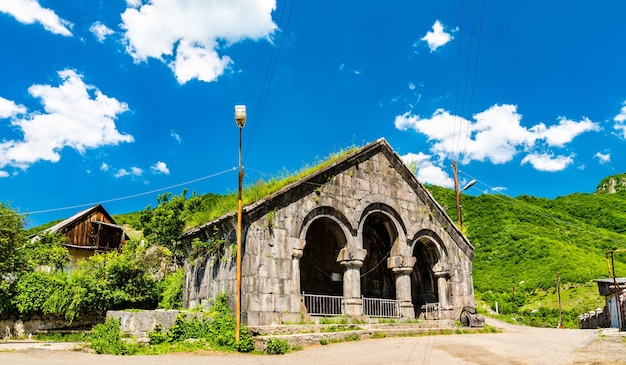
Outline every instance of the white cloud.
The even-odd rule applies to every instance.
[[[94,35],[98,40],[99,42],[103,42],[108,36],[114,34],[114,31],[105,25],[98,21],[94,23],[93,23],[89,29]]]
[[[622,122],[626,121],[626,102],[625,100],[622,104],[622,106],[619,114],[614,117],[614,120],[617,122]]]
[[[124,40],[127,52],[138,62],[145,61],[149,58],[155,58],[168,64],[175,74],[180,85],[194,78],[207,82],[215,81],[234,62],[229,56],[218,53],[231,44],[247,39],[257,40],[269,37],[277,28],[271,17],[272,12],[276,7],[276,0],[190,0],[183,2],[176,0],[153,0],[145,4],[139,1],[127,0],[128,8],[123,12],[121,26],[124,31]]]
[[[166,164],[167,163],[161,162],[163,161],[158,161],[157,163],[152,166],[151,167],[152,172],[155,173],[167,174],[168,176],[170,173],[170,172]]]
[[[554,172],[563,170],[574,161],[571,156],[558,156],[554,157],[552,154],[542,153],[531,153],[524,157],[521,162],[522,165],[529,163],[537,170],[541,171]]]
[[[128,170],[124,168],[119,169],[114,175],[117,179],[118,178],[131,175],[134,176],[140,176],[143,174],[143,170],[140,168],[136,167],[132,167]]]
[[[489,161],[494,164],[501,164],[509,162],[520,152],[531,153],[537,143],[543,143],[548,146],[557,147],[562,147],[569,143],[577,136],[586,132],[600,130],[599,125],[586,118],[579,122],[568,120],[564,118],[559,118],[559,124],[548,127],[542,124],[527,128],[521,125],[522,116],[517,113],[517,107],[513,105],[494,105],[488,109],[473,116],[474,122],[461,117],[452,115],[443,109],[437,109],[430,118],[422,118],[409,112],[395,117],[395,125],[397,129],[404,130],[412,129],[427,136],[431,144],[430,151],[437,155],[439,162],[447,158],[452,160],[462,151],[462,163],[467,164],[473,161]],[[543,168],[546,158],[539,158],[536,154],[525,161],[545,171],[557,171],[550,168]],[[561,165],[565,164],[571,157],[555,159]]]
[[[9,176],[9,174],[5,171],[0,170],[0,178],[5,178]]]
[[[546,143],[550,146],[562,147],[573,140],[573,138],[585,132],[592,131],[599,131],[600,129],[599,125],[585,117],[579,122],[574,121],[561,117],[559,120],[559,124],[548,127],[541,123],[530,128],[530,131],[537,135],[538,139],[545,139]]]
[[[503,192],[509,190],[505,187],[501,187],[497,186],[498,187],[492,187],[491,190],[498,193],[501,192]]]
[[[143,174],[143,170],[141,168],[135,167],[131,167],[131,169],[130,173],[135,176],[141,176]]]
[[[427,42],[431,52],[434,52],[438,48],[444,45],[453,39],[453,38],[450,34],[445,32],[443,24],[437,19],[432,27],[432,31],[428,31],[425,36],[421,38],[421,40]]]
[[[173,130],[171,130],[170,133],[170,135],[177,143],[182,144],[182,138],[178,133]]]
[[[616,123],[614,126],[614,129],[618,130],[622,138],[626,139],[626,101],[624,101],[621,108],[620,113],[613,118]]]
[[[126,104],[105,95],[94,86],[85,84],[79,74],[72,70],[62,70],[58,74],[62,82],[60,86],[42,85],[33,85],[28,90],[32,96],[41,100],[43,111],[30,112],[21,118],[14,117],[10,124],[23,132],[23,139],[0,142],[0,169],[8,165],[24,169],[40,160],[55,162],[60,160],[60,151],[65,147],[73,148],[82,154],[87,149],[133,141],[133,137],[119,132],[115,124],[116,115],[129,110]]]
[[[118,178],[129,175],[130,174],[127,170],[122,168],[123,169],[118,170],[114,175],[117,179]]]
[[[611,154],[609,153],[603,154],[605,153],[598,152],[593,156],[597,158],[598,158],[600,164],[605,164],[610,162],[611,160]]]
[[[454,181],[443,168],[434,164],[431,160],[431,156],[420,152],[418,153],[409,153],[401,157],[405,163],[415,167],[415,173],[419,181],[424,183],[446,187],[450,188],[454,186]]]
[[[110,166],[106,163],[103,162],[100,168],[101,171],[105,171],[105,172],[109,170]]]
[[[25,114],[27,110],[24,106],[18,105],[14,102],[1,97],[0,98],[0,119],[4,119],[14,117],[20,114]]]
[[[24,24],[29,24],[38,23],[42,24],[45,29],[55,34],[66,36],[72,36],[71,30],[67,29],[73,27],[72,23],[58,17],[58,15],[52,10],[41,7],[37,0],[2,0],[0,3],[0,12],[13,16],[16,20]]]
[[[132,7],[137,8],[141,6],[143,2],[142,0],[126,0],[127,5],[128,7]]]

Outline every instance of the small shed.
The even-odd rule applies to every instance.
[[[80,212],[43,231],[46,233],[60,233],[64,239],[63,244],[69,251],[72,262],[72,267],[75,267],[77,260],[86,258],[93,255],[96,252],[106,252],[114,250],[119,250],[129,238],[124,231],[122,226],[118,225],[115,221],[102,205],[100,204]],[[31,240],[37,239],[39,236],[33,236]]]
[[[599,294],[605,298],[605,304],[604,313],[606,313],[607,319],[606,327],[616,328],[619,326],[620,318],[618,315],[618,308],[621,309],[621,318],[622,328],[625,327],[626,304],[624,300],[624,292],[626,289],[626,278],[616,278],[615,281],[611,278],[605,278],[601,279],[595,279],[598,286]],[[617,281],[618,288],[614,285]],[[615,295],[619,292],[619,296]],[[617,301],[617,300],[619,300],[619,306]]]

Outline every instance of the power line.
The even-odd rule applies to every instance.
[[[254,139],[255,134],[261,120],[261,114],[263,110],[265,102],[269,93],[270,88],[278,61],[280,57],[281,52],[288,29],[296,0],[292,0],[292,1],[283,32],[278,48],[275,59],[273,59],[274,53],[274,48],[272,48],[272,52],[270,56],[270,60],[267,67],[257,107],[254,118],[254,125],[246,147],[246,151],[244,157],[244,162],[246,159],[251,145]],[[281,22],[286,6],[283,9],[279,23]]]
[[[463,36],[463,24],[464,4],[463,0],[461,2],[461,9],[459,25],[459,50],[457,62],[456,88],[455,95],[454,112],[453,110],[454,118],[454,127],[453,125],[454,132],[456,135],[457,123],[459,123],[457,109],[458,105],[459,89],[460,76],[461,62],[462,52]],[[458,156],[458,151],[454,151],[454,159],[456,160]],[[459,136],[461,131],[460,124],[459,126]]]
[[[469,75],[469,71],[470,63],[471,59],[472,45],[474,38],[474,33],[476,18],[476,7],[477,9],[476,0],[474,2],[471,31],[470,34],[468,49],[467,58],[465,69],[465,77],[463,87],[463,95],[461,105],[461,113],[460,111],[461,118],[464,118],[465,103],[467,92],[467,86]],[[462,130],[462,123],[459,127],[459,134],[457,140],[456,150],[457,152],[457,160],[460,153],[459,145],[461,140]]]
[[[30,212],[18,213],[21,215],[31,215],[43,213],[47,213],[65,210],[74,209],[106,203],[130,199],[166,190],[168,190],[185,185],[191,184],[200,181],[215,177],[231,171],[235,171],[237,167],[232,167],[232,168],[210,175],[199,178],[170,186],[130,195],[122,197],[114,198],[96,202],[75,205],[57,208],[48,209]]]
[[[480,23],[479,28],[479,32],[477,44],[473,77],[471,91],[470,96],[470,100],[468,112],[471,115],[473,104],[477,73],[478,69],[480,48],[482,36],[482,32],[484,16],[484,0],[482,0],[481,5]],[[463,145],[462,154],[465,154],[466,150],[467,142],[470,136],[469,123],[466,128],[465,140]]]

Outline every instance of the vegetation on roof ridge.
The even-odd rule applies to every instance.
[[[243,202],[244,206],[254,203],[271,195],[279,191],[288,185],[331,165],[340,159],[360,149],[360,146],[352,145],[330,154],[324,158],[317,158],[314,163],[305,165],[296,172],[291,172],[284,169],[277,175],[272,177],[266,181],[260,180],[256,182],[245,185],[242,194]],[[203,197],[205,201],[203,205],[204,209],[194,212],[191,218],[186,225],[186,229],[198,226],[211,221],[228,213],[236,211],[237,207],[237,191],[224,195],[207,194]]]

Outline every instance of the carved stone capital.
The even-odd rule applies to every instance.
[[[303,255],[303,250],[299,248],[295,248],[294,246],[293,251],[292,255],[294,257],[292,258],[300,259]]]
[[[345,246],[339,253],[336,261],[339,262],[348,261],[352,261],[357,260],[363,262],[367,254],[367,250],[359,248],[352,246]]]
[[[413,268],[411,267],[395,267],[391,269],[394,274],[397,275],[409,275],[413,272]]]
[[[409,268],[412,270],[416,262],[416,257],[412,256],[393,256],[387,259],[387,267],[391,269],[400,268]]]
[[[359,268],[363,266],[363,261],[361,260],[345,260],[340,262],[340,265],[347,268]]]
[[[451,276],[451,272],[448,270],[439,270],[441,271],[437,271],[433,272],[434,277],[437,278],[448,278]]]

